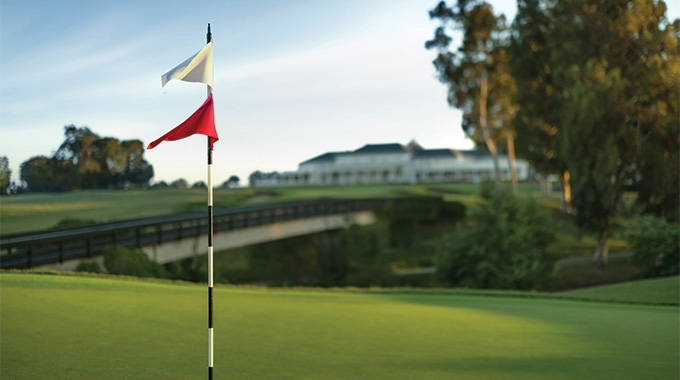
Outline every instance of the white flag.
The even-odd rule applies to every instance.
[[[198,52],[177,66],[161,76],[162,84],[163,88],[166,83],[172,79],[176,79],[191,82],[197,82],[207,84],[212,90],[213,86],[214,71],[213,64],[213,46],[212,41]]]

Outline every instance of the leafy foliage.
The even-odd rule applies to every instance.
[[[570,172],[576,221],[581,228],[596,235],[598,239],[598,266],[604,266],[607,249],[607,238],[611,233],[613,220],[621,209],[623,192],[631,189],[638,190],[638,203],[644,210],[671,220],[679,217],[680,133],[677,127],[680,85],[680,61],[678,57],[678,19],[672,23],[665,18],[665,3],[648,1],[523,0],[518,3],[518,14],[513,26],[512,51],[516,59],[512,64],[512,73],[517,83],[517,101],[519,109],[514,125],[523,140],[518,149],[540,172]]]
[[[97,221],[93,219],[70,218],[62,218],[58,223],[54,225],[53,229],[68,228],[86,225],[95,224]]]
[[[75,270],[77,272],[100,273],[101,270],[100,267],[98,263],[93,261],[83,261],[78,264],[78,265]]]
[[[548,215],[541,212],[534,201],[521,201],[507,193],[502,192],[494,195],[488,203],[480,206],[471,216],[472,227],[445,236],[440,244],[438,269],[440,277],[452,286],[479,288],[506,289],[546,289],[550,287],[555,275],[555,258],[546,252],[546,247],[554,238],[554,232],[551,228]]]
[[[459,0],[449,8],[443,0],[430,12],[430,18],[439,20],[442,25],[435,30],[433,39],[426,42],[425,47],[429,49],[436,49],[439,53],[433,63],[439,75],[439,80],[448,86],[448,103],[463,112],[462,129],[480,146],[486,146],[493,157],[496,183],[500,183],[501,178],[497,155],[497,147],[504,138],[508,140],[508,152],[512,160],[514,156],[514,135],[508,128],[515,112],[515,107],[512,97],[515,91],[515,82],[510,73],[509,61],[510,57],[505,36],[507,30],[504,15],[496,16],[490,4],[484,1]],[[460,46],[455,50],[450,47],[454,39],[451,35],[462,30],[463,38]],[[514,168],[514,160],[510,164]]]
[[[634,250],[633,262],[645,270],[644,277],[654,277],[676,275],[680,272],[680,225],[663,220],[650,215],[646,215],[639,218],[627,228],[625,235],[627,239],[633,244]]]
[[[104,264],[108,273],[134,276],[141,277],[154,277],[161,278],[165,277],[165,272],[163,266],[149,259],[147,255],[140,249],[130,249],[118,246],[107,250],[104,254]]]
[[[445,217],[450,220],[462,220],[465,215],[465,206],[457,202],[445,202],[440,196],[413,196],[411,197],[401,197],[390,199],[385,203],[379,212],[379,216],[389,225],[389,244],[391,247],[406,248],[410,248],[413,243],[417,224],[424,223],[431,223],[437,221],[440,217]]]
[[[7,190],[10,184],[11,171],[9,168],[9,159],[5,156],[0,156],[0,195],[7,195]]]
[[[73,125],[65,126],[65,139],[53,157],[36,156],[21,164],[21,178],[31,192],[51,191],[63,191],[83,189],[91,189],[141,187],[146,186],[154,173],[153,168],[143,157],[144,147],[140,140],[126,140],[122,141],[109,137],[102,138],[86,127],[79,128]]]

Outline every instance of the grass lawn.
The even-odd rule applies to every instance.
[[[561,292],[559,294],[566,296],[582,298],[583,299],[612,301],[663,304],[673,304],[678,305],[680,302],[680,276],[673,276],[671,277],[625,282],[607,286],[593,287]]]
[[[221,288],[215,288],[215,377],[228,379],[601,379],[677,379],[679,374],[679,311],[677,306],[650,306],[576,301],[545,298],[523,298],[435,292],[366,292]],[[0,369],[3,379],[199,379],[207,377],[207,329],[206,290],[203,286],[93,277],[60,276],[2,272],[1,276],[0,320],[2,324]]]
[[[201,201],[205,202],[205,191],[197,190],[131,190],[127,191],[105,190],[91,190],[60,193],[44,193],[24,194],[2,198],[0,208],[0,232],[3,234],[51,228],[64,218],[89,219],[99,222],[146,217],[181,212],[186,204]]]
[[[60,193],[32,193],[3,197],[0,204],[0,233],[5,234],[51,228],[63,219],[70,218],[91,220],[101,222],[154,216],[205,209],[207,195],[205,189],[157,189],[155,190],[88,190]],[[467,203],[476,203],[480,184],[468,183],[448,183],[446,184],[422,184],[416,185],[404,184],[382,185],[328,186],[309,186],[301,187],[218,189],[214,190],[214,203],[216,207],[227,207],[242,204],[250,204],[283,202],[319,198],[373,198],[409,195],[448,194],[454,199],[463,199],[470,198]],[[532,194],[537,186],[532,184],[521,184],[520,189],[523,194]]]

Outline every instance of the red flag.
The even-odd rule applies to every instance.
[[[153,142],[148,145],[146,149],[151,149],[164,141],[176,141],[190,136],[196,134],[202,134],[211,137],[211,150],[214,144],[219,139],[215,128],[214,115],[213,98],[211,93],[210,95],[199,109],[193,113],[190,117],[181,124]]]

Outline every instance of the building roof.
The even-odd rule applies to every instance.
[[[405,146],[397,143],[377,144],[367,144],[360,148],[354,151],[334,152],[328,152],[315,157],[300,163],[300,165],[312,163],[331,163],[335,161],[338,156],[342,155],[365,154],[406,153],[411,151],[414,159],[456,157],[460,159],[464,157],[472,157],[476,158],[484,155],[475,150],[428,149],[424,149],[414,141]]]
[[[328,152],[313,158],[300,163],[300,165],[314,162],[315,163],[328,162],[332,162],[334,161],[336,156],[339,155],[347,153],[348,152]]]
[[[449,149],[424,149],[422,150],[417,150],[413,152],[415,159],[422,158],[431,158],[436,157],[440,158],[451,157],[456,157],[453,151]]]
[[[404,148],[401,144],[395,143],[391,143],[387,144],[368,144],[363,147],[356,150],[352,153],[401,153],[406,152]]]

